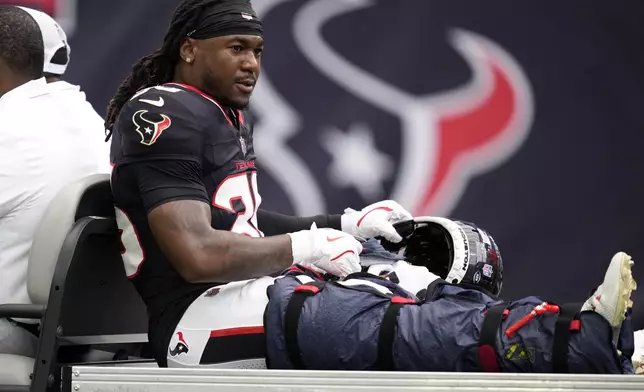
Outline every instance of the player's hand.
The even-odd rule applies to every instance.
[[[412,215],[395,201],[385,200],[368,206],[359,211],[357,211],[347,208],[342,216],[342,231],[358,237],[366,238],[371,238],[381,236],[393,243],[401,242],[402,238],[392,225],[396,223],[412,219]]]
[[[353,273],[361,271],[359,256],[362,251],[362,245],[354,238],[346,233],[331,229],[318,229],[314,223],[310,230],[305,230],[288,234],[291,238],[293,259],[293,263],[313,267],[313,269],[320,269],[330,274],[341,278]]]

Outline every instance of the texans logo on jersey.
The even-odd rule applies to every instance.
[[[170,345],[171,349],[169,349],[169,354],[173,357],[183,354],[189,353],[189,347],[185,340],[182,332],[176,332],[172,339],[175,343]]]
[[[395,199],[415,215],[448,215],[455,206],[472,178],[495,168],[509,159],[525,141],[533,120],[533,97],[529,83],[517,61],[500,45],[482,34],[447,24],[429,0],[407,0],[404,7],[390,1],[273,0],[254,4],[264,21],[267,34],[289,58],[288,68],[279,59],[268,56],[264,59],[262,75],[254,93],[253,106],[259,120],[255,128],[255,140],[259,161],[265,163],[260,186],[273,194],[281,191],[284,197],[268,199],[269,207],[302,215],[342,211],[346,206],[359,207],[387,198]]]
[[[141,144],[149,146],[155,143],[162,133],[164,131],[169,128],[171,124],[171,120],[167,115],[161,114],[148,114],[148,110],[137,110],[131,119],[136,127],[134,131],[138,132],[141,137]],[[157,121],[146,117],[159,117]]]

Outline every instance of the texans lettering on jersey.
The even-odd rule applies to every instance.
[[[263,236],[257,225],[257,210],[261,202],[257,189],[257,176],[252,136],[252,125],[248,123],[249,113],[225,108],[209,96],[190,86],[175,84],[167,84],[141,90],[124,106],[114,127],[111,154],[114,166],[111,181],[116,209],[117,224],[121,232],[122,256],[126,272],[147,305],[150,318],[150,341],[155,349],[155,355],[161,363],[165,362],[165,355],[174,327],[189,304],[213,284],[191,284],[182,279],[158,246],[148,225],[147,215],[154,208],[165,203],[178,200],[200,200],[211,205],[212,228],[231,231],[255,237]]]

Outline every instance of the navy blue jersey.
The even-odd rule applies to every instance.
[[[114,127],[111,153],[113,168],[111,182],[123,247],[122,252],[126,272],[147,306],[150,319],[149,336],[158,361],[164,365],[167,346],[175,326],[190,303],[208,288],[219,282],[194,284],[183,280],[159,247],[148,225],[148,213],[161,204],[178,200],[200,200],[211,206],[213,228],[232,231],[255,237],[263,235],[257,225],[257,210],[261,202],[257,189],[257,176],[253,143],[253,126],[248,123],[249,115],[246,111],[227,109],[213,99],[193,87],[172,83],[141,90],[123,107]]]

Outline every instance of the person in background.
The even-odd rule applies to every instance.
[[[60,100],[61,110],[70,113],[69,120],[70,126],[86,128],[87,132],[96,135],[93,142],[99,145],[101,153],[97,157],[102,172],[110,173],[111,169],[109,157],[110,144],[104,141],[105,135],[104,120],[87,100],[85,93],[81,91],[80,86],[71,84],[62,79],[70,62],[71,49],[65,32],[53,18],[44,12],[25,7],[19,7],[29,13],[38,24],[43,38],[44,48],[44,75],[54,96]]]
[[[99,160],[104,151],[98,143],[102,135],[93,133],[86,113],[75,113],[73,104],[47,82],[43,72],[46,66],[45,46],[39,26],[28,12],[15,6],[1,5],[0,10],[0,125],[0,234],[0,304],[20,304],[31,303],[27,289],[27,271],[29,254],[34,232],[51,200],[63,186],[80,178],[105,171]],[[35,356],[37,345],[37,326],[21,320],[0,319],[0,353]]]

